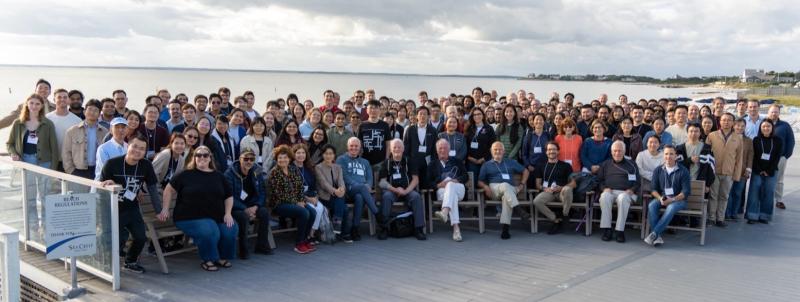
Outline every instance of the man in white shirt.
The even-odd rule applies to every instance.
[[[54,94],[56,105],[56,110],[50,112],[46,114],[46,117],[52,121],[54,125],[56,133],[56,136],[59,152],[62,148],[64,139],[66,132],[69,128],[82,122],[81,118],[77,116],[69,111],[70,100],[68,96],[68,91],[64,89],[57,89]],[[58,171],[64,172],[62,161],[56,165]]]
[[[670,133],[672,136],[672,144],[677,145],[683,144],[687,141],[688,137],[687,129],[688,113],[688,107],[684,105],[679,105],[675,107],[674,114],[675,124],[669,126],[665,131]]]

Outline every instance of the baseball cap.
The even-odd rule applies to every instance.
[[[127,120],[121,117],[117,117],[111,120],[110,124],[112,127],[116,125],[122,124],[127,126]]]

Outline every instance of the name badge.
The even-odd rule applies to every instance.
[[[37,144],[38,142],[38,136],[34,133],[29,133],[27,140],[27,143],[32,144]]]
[[[534,147],[534,153],[542,153],[542,148],[540,147]]]
[[[356,174],[360,176],[364,176],[364,170],[362,169],[355,169],[355,174]]]
[[[397,180],[401,178],[401,174],[399,173],[395,173],[391,176],[393,177],[391,178]]]
[[[633,159],[629,156],[627,155],[624,155],[624,158],[629,160]]]
[[[425,158],[426,164],[430,164],[431,160],[431,156],[429,155],[425,156]]]
[[[456,155],[456,151],[454,150],[450,150],[449,152],[449,156],[454,156]]]
[[[418,147],[418,152],[423,153],[427,152],[427,147],[423,145]]]
[[[240,194],[240,199],[244,201],[248,196],[248,195],[243,189]]]
[[[636,174],[628,174],[628,180],[631,181],[636,181]]]
[[[257,157],[257,162],[258,164],[262,164],[263,162],[263,158],[261,157]]]
[[[124,199],[131,200],[131,201],[135,200],[136,196],[136,193],[130,190],[126,190],[123,196]]]
[[[303,192],[307,192],[309,188],[309,187],[308,185],[304,185],[303,188]]]
[[[668,196],[672,196],[674,195],[674,191],[673,188],[665,188],[665,194]]]
[[[770,154],[768,153],[762,153],[761,158],[761,160],[770,160]]]
[[[479,143],[477,142],[471,142],[470,147],[470,148],[474,149],[478,149],[479,145]]]
[[[502,179],[506,180],[510,180],[511,179],[509,174],[505,173],[501,173],[501,175]]]
[[[543,181],[542,186],[542,188],[546,188],[550,187],[550,186],[549,182],[545,181]]]
[[[572,165],[572,160],[571,159],[568,159],[564,161],[570,165]]]

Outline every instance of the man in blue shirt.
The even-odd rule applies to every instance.
[[[354,203],[351,236],[354,241],[358,241],[361,239],[359,231],[359,227],[361,222],[361,215],[364,204],[366,204],[370,212],[376,215],[377,224],[383,224],[384,220],[376,205],[375,201],[369,189],[373,186],[373,176],[371,164],[359,155],[361,151],[361,143],[359,139],[355,137],[351,137],[347,142],[347,153],[338,157],[336,163],[342,167],[344,180],[346,187],[346,194]]]
[[[526,169],[515,160],[503,160],[505,150],[502,143],[498,141],[491,145],[492,160],[484,163],[480,170],[478,186],[485,191],[485,195],[490,199],[498,199],[502,201],[502,207],[500,221],[502,228],[501,239],[510,239],[509,226],[511,222],[512,210],[517,212],[523,221],[530,221],[530,214],[518,207],[518,203],[517,193],[522,190],[529,176],[529,171]],[[513,177],[514,174],[522,174],[521,183],[515,184]]]
[[[125,155],[128,145],[124,140],[127,129],[127,120],[121,117],[115,117],[110,123],[112,138],[98,147],[96,152],[95,173],[95,180],[100,181],[101,173],[106,162],[111,158]]]
[[[748,114],[744,118],[746,124],[745,129],[745,136],[753,140],[757,135],[759,131],[759,126],[763,120],[763,117],[759,113],[759,109],[760,105],[759,101],[755,99],[748,100],[747,106]]]
[[[665,163],[654,170],[652,180],[652,193],[653,199],[648,206],[648,221],[652,232],[644,239],[645,243],[657,246],[663,244],[662,234],[671,221],[675,213],[686,208],[687,204],[687,199],[691,192],[691,187],[689,171],[684,167],[677,163],[677,153],[675,147],[667,144],[664,148],[664,157]],[[662,215],[659,210],[663,207],[667,207]]]

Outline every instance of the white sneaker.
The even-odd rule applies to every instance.
[[[448,219],[449,218],[445,215],[444,215],[442,211],[436,211],[434,214],[434,215],[445,223],[447,223]]]
[[[659,236],[655,239],[654,244],[655,246],[659,246],[664,244],[663,238],[660,236]]]
[[[453,233],[453,240],[457,242],[462,242],[462,237],[460,231],[461,230],[454,230]]]
[[[645,243],[649,245],[653,245],[655,240],[656,240],[657,236],[656,234],[651,232],[644,240]]]

